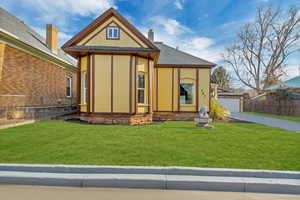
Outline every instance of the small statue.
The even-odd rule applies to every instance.
[[[203,106],[205,107],[201,107],[198,112],[199,114],[199,118],[195,118],[194,121],[198,122],[197,127],[202,128],[213,128],[213,126],[211,126],[207,123],[212,122],[212,119],[210,119],[207,111],[208,110],[207,107]]]
[[[201,107],[198,112],[199,112],[199,118],[209,118],[209,116],[207,112],[207,107],[205,106],[203,107]]]

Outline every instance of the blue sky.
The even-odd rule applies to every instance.
[[[54,24],[59,28],[60,34],[60,44],[62,44],[71,37],[91,22],[104,11],[113,6],[124,16],[142,32],[146,35],[148,28],[153,28],[155,32],[155,39],[163,42],[218,64],[222,64],[222,59],[221,54],[226,46],[230,44],[234,38],[237,30],[245,23],[254,19],[256,8],[265,4],[271,4],[285,8],[291,5],[300,6],[300,0],[1,0],[0,6],[21,19],[41,34],[45,35],[44,27],[46,23],[50,23]],[[295,76],[300,65],[298,57],[294,56],[289,60],[288,75],[290,77]]]

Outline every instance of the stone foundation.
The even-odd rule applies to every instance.
[[[88,122],[92,124],[102,124],[113,125],[111,124],[120,125],[139,125],[150,124],[154,121],[163,121],[167,120],[184,121],[192,121],[200,115],[196,112],[155,112],[152,114],[129,114],[123,113],[125,114],[119,113],[89,113],[91,114],[85,113],[81,113],[78,118],[81,120]]]
[[[199,115],[197,112],[154,112],[153,116],[153,120],[156,121],[172,120],[181,121],[193,121],[195,117],[196,118],[200,116]]]
[[[122,114],[110,113],[104,114],[98,113],[100,114],[92,113],[89,114],[85,113],[81,113],[80,115],[80,119],[84,121],[86,121],[93,124],[105,124],[110,125],[114,124],[123,125],[138,125],[151,124],[152,122],[152,114]]]

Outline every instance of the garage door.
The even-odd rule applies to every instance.
[[[240,112],[240,99],[232,98],[219,98],[217,99],[219,104],[231,112]]]

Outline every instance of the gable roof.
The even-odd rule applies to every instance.
[[[160,50],[160,54],[157,65],[162,65],[160,66],[167,65],[165,66],[172,65],[177,65],[180,67],[187,67],[191,66],[198,67],[214,67],[216,64],[213,63],[197,57],[179,50],[167,45],[162,43],[163,42],[154,42],[154,43]]]
[[[85,37],[96,29],[99,25],[103,23],[109,18],[112,16],[114,16],[122,23],[131,31],[142,41],[148,46],[153,49],[157,49],[157,47],[151,42],[127,20],[121,15],[113,8],[110,8],[97,18],[96,19],[72,38],[64,44],[62,48],[64,49],[75,45],[76,43],[80,41]]]
[[[60,49],[58,49],[58,53],[54,54],[48,47],[44,38],[28,26],[22,21],[8,12],[2,8],[0,8],[0,32],[2,32],[13,37],[18,40],[22,42],[48,54],[52,56],[60,59],[66,63],[75,66],[77,62],[76,60],[75,60]]]
[[[264,90],[274,90],[282,88],[284,88],[299,89],[300,87],[300,76],[296,76],[298,77],[295,77],[286,81],[283,81],[283,82],[270,87]]]

